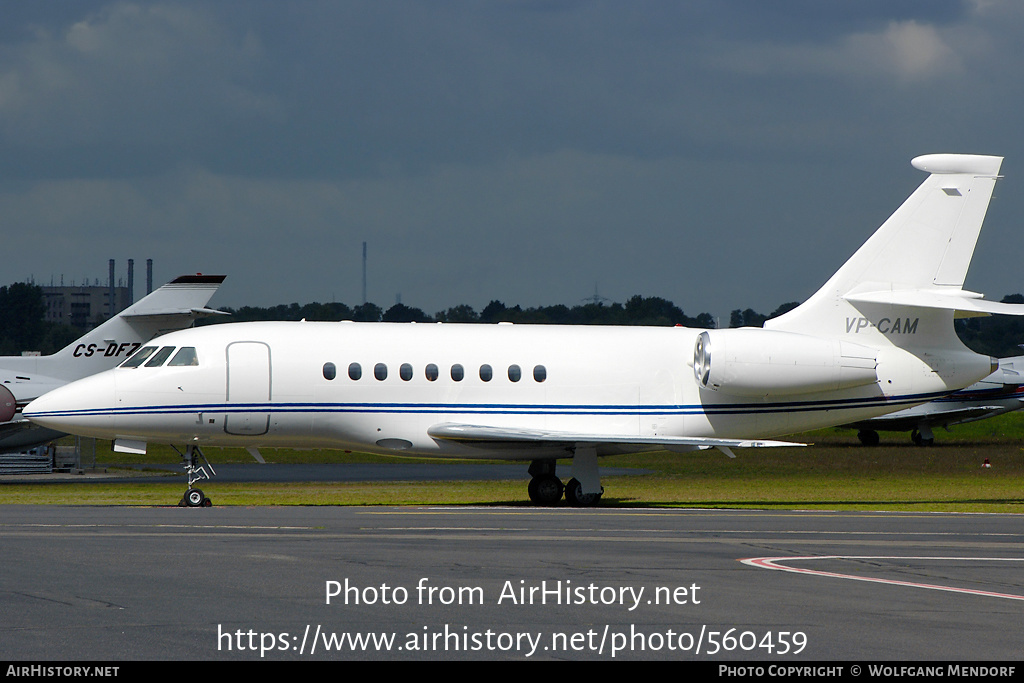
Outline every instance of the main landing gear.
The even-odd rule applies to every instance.
[[[914,429],[911,433],[911,440],[915,445],[925,447],[933,445],[934,441],[934,435],[930,427],[925,424],[921,424],[918,429]]]
[[[184,454],[174,448],[184,460],[184,465],[188,479],[188,489],[177,505],[184,507],[210,507],[212,503],[199,488],[194,488],[194,484],[204,479],[210,479],[212,474],[216,474],[212,466],[203,454],[198,446],[188,445]],[[201,458],[205,465],[198,463]],[[209,474],[205,468],[209,468]]]
[[[926,424],[922,424],[916,429],[912,430],[911,435],[911,440],[915,445],[925,447],[933,445],[934,441],[934,434],[930,426]],[[879,436],[877,431],[869,429],[863,429],[858,432],[858,438],[863,445],[868,446],[877,446],[880,441]]]
[[[567,503],[575,507],[590,507],[598,505],[605,489],[600,484],[596,459],[596,448],[578,447],[574,449],[573,472],[574,476],[565,485],[555,474],[556,464],[555,460],[533,460],[528,471],[532,477],[528,487],[529,499],[537,505],[550,506],[557,505],[564,496]]]
[[[881,440],[877,431],[869,429],[861,429],[857,435],[863,446],[877,446]]]

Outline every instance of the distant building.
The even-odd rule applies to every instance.
[[[132,304],[128,287],[114,287],[114,306],[112,310],[109,304],[110,288],[106,286],[42,286],[44,301],[46,308],[45,321],[71,325],[84,331],[91,329]]]

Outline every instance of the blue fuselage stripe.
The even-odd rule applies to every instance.
[[[163,406],[156,405],[119,408],[103,408],[39,413],[38,416],[92,416],[165,415],[201,413],[229,413],[390,414],[468,414],[525,415],[639,416],[644,415],[731,415],[802,412],[897,406],[922,403],[947,395],[942,392],[916,395],[802,402],[675,405],[601,405],[573,404],[552,405],[532,404],[388,403],[216,403]]]

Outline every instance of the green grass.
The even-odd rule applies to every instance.
[[[716,450],[678,454],[665,452],[602,459],[603,466],[642,468],[652,473],[632,476],[604,477],[604,506],[886,510],[1024,513],[1024,411],[937,432],[935,445],[926,449],[911,445],[907,434],[883,433],[880,446],[869,448],[860,446],[853,431],[828,429],[792,438],[815,444],[809,448],[737,449],[733,460]],[[526,463],[522,463],[522,481],[388,482],[378,483],[239,483],[203,482],[203,490],[219,505],[526,505]],[[173,505],[185,490],[182,478],[147,476],[134,483],[118,484],[88,482],[35,484],[0,482],[0,504]],[[398,462],[399,458],[333,451],[263,450],[268,463],[369,463]],[[144,457],[115,454],[101,444],[97,445],[97,463],[111,469],[134,462],[178,463],[180,459],[170,448],[155,447]],[[206,453],[214,464],[253,461],[244,449],[209,449]],[[564,479],[570,470],[567,461],[559,467]],[[980,467],[987,457],[992,468]]]

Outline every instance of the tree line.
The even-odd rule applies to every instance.
[[[359,322],[482,323],[609,325],[681,326],[708,329],[718,327],[717,322],[711,314],[704,312],[691,317],[672,302],[663,298],[635,295],[623,303],[589,303],[572,306],[558,305],[523,308],[519,305],[509,306],[494,299],[479,312],[469,305],[462,304],[429,315],[421,309],[397,303],[386,310],[370,302],[352,307],[340,302],[299,304],[295,303],[264,307],[222,308],[230,315],[199,319],[199,325],[251,321],[329,321],[350,320]],[[68,325],[46,322],[42,287],[25,282],[0,287],[0,355],[18,355],[24,350],[40,351],[45,354],[56,352],[82,335],[84,331]],[[993,316],[955,320],[957,333],[967,346],[978,353],[1000,357],[1020,355],[1024,344],[1024,318],[1013,316]],[[798,306],[800,302],[788,302],[766,315],[750,309],[735,309],[730,314],[729,327],[760,327],[766,320],[782,314]],[[1001,299],[1007,303],[1024,303],[1024,295],[1014,294]]]
[[[663,298],[636,295],[622,304],[589,303],[570,307],[563,305],[522,308],[518,305],[510,307],[495,299],[479,312],[465,304],[449,308],[430,316],[420,309],[398,303],[385,311],[371,302],[353,308],[341,303],[299,305],[295,303],[264,308],[248,307],[223,309],[232,314],[230,319],[208,319],[199,324],[210,324],[231,321],[276,320],[305,320],[315,321],[349,320],[368,322],[425,322],[472,323],[565,324],[681,326],[708,329],[717,328],[717,321],[710,313],[701,313],[694,317],[687,316],[678,306]],[[1006,357],[1024,354],[1024,316],[997,316],[957,319],[954,324],[958,335],[967,347],[978,353],[998,357]],[[728,328],[761,327],[766,320],[779,316],[798,306],[801,302],[786,302],[766,315],[749,308],[731,310]],[[1024,303],[1024,295],[1014,294],[1003,297],[1003,303]]]
[[[370,302],[352,308],[342,303],[315,303],[300,305],[296,303],[267,307],[224,308],[231,316],[232,321],[285,320],[333,321],[350,320],[359,322],[484,323],[508,322],[522,324],[558,324],[629,325],[715,327],[715,319],[708,313],[701,313],[695,317],[688,316],[672,302],[658,297],[644,297],[637,295],[623,303],[604,304],[600,302],[573,306],[559,305],[524,308],[518,305],[510,307],[497,300],[493,300],[479,312],[469,305],[463,304],[429,315],[421,309],[398,303],[385,310]],[[221,319],[207,319],[204,324],[218,324]]]
[[[68,325],[45,322],[45,305],[41,286],[25,283],[15,283],[10,285],[0,287],[0,355],[20,355],[22,351],[40,351],[44,353],[51,353],[62,348],[81,336],[84,332]]]

